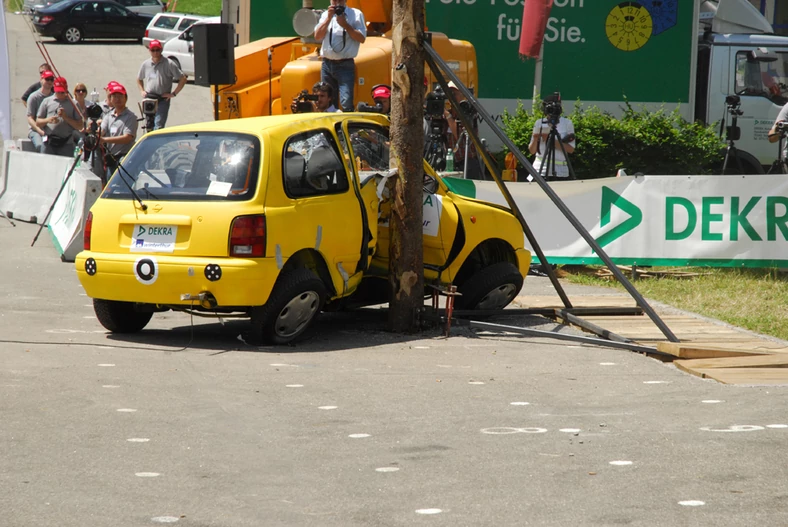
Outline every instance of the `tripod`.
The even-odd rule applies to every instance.
[[[548,118],[548,122],[550,129],[546,142],[546,150],[545,154],[542,158],[542,165],[539,171],[539,175],[543,177],[546,181],[565,180],[575,180],[576,178],[574,171],[565,149],[564,142],[570,142],[575,139],[571,135],[566,138],[562,138],[558,132],[557,127],[558,122],[552,116]],[[555,155],[556,153],[556,143],[557,141],[563,154],[568,171],[568,177],[563,177],[559,178],[557,175]]]
[[[786,130],[779,126],[778,131],[779,135],[778,158],[772,164],[767,174],[777,173],[784,174],[788,174],[788,160],[786,160],[785,155],[784,146]]]
[[[448,150],[448,146],[446,136],[446,131],[449,125],[443,117],[435,118],[427,117],[427,121],[429,125],[429,131],[425,144],[424,157],[431,166],[437,171],[443,171],[446,167],[446,157]]]
[[[725,129],[727,146],[721,174],[725,175],[732,157],[735,161],[740,174],[744,173],[738,151],[735,145],[735,141],[740,139],[741,135],[741,130],[738,126],[738,117],[744,114],[739,104],[728,104],[727,108],[727,112],[731,117],[732,126],[727,127],[726,122],[727,114],[723,119],[721,124],[720,137],[722,137],[722,131]]]

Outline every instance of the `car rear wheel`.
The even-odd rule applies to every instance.
[[[326,288],[322,280],[307,269],[296,269],[279,278],[266,305],[254,308],[251,318],[252,329],[247,335],[247,340],[253,343],[289,344],[303,336],[321,311],[327,295]]]
[[[489,310],[503,309],[514,299],[521,289],[523,284],[523,278],[518,269],[514,264],[507,262],[501,262],[489,266],[479,271],[457,288],[461,295],[455,299],[455,309]]]
[[[75,26],[70,26],[63,30],[62,38],[66,43],[73,44],[80,42],[83,38],[83,34],[81,29]]]
[[[134,303],[95,299],[93,301],[95,314],[103,327],[114,333],[133,333],[142,330],[152,318],[153,312],[140,312],[136,310]]]

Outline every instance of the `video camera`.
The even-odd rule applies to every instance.
[[[428,120],[435,119],[444,119],[445,104],[447,97],[439,85],[435,90],[427,94],[425,102],[425,116]]]
[[[779,133],[783,134],[787,134],[788,132],[788,122],[782,121],[775,123],[775,128]]]
[[[728,95],[725,100],[728,111],[733,115],[739,116],[743,115],[743,111],[740,109],[741,103],[741,98],[737,95]]]
[[[563,112],[559,91],[554,93],[545,99],[542,106],[543,111],[547,119],[548,123],[557,125]]]
[[[86,128],[86,132],[83,140],[83,148],[86,160],[90,152],[96,149],[99,143],[99,139],[98,134],[99,128],[97,120],[101,118],[103,114],[103,110],[99,104],[95,104],[87,106],[86,111],[87,117],[90,121]]]
[[[318,95],[309,93],[309,91],[305,89],[300,92],[293,100],[291,107],[292,113],[306,113],[315,112],[315,108],[313,103],[318,101]]]
[[[357,111],[362,112],[377,113],[384,114],[383,107],[381,104],[370,105],[365,102],[360,102],[357,106]]]

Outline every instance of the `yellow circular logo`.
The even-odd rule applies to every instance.
[[[622,2],[613,8],[608,15],[606,21],[606,35],[610,42],[617,48],[623,51],[634,51],[644,46],[651,36],[653,31],[653,20],[648,10],[637,2]]]

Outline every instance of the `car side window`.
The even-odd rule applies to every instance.
[[[385,172],[389,170],[390,166],[389,156],[390,148],[390,142],[387,130],[378,126],[366,124],[351,124],[348,128],[350,136],[350,141],[355,159],[356,165],[363,171]]]
[[[184,18],[178,25],[178,30],[182,31],[186,29],[192,25],[193,23],[197,21],[197,19],[189,18]]]
[[[157,0],[142,0],[138,3],[141,5],[145,6],[156,5],[160,5],[160,2]]]
[[[98,4],[91,2],[86,2],[75,5],[71,10],[72,14],[77,14],[85,16],[97,15],[99,12],[99,8]]]
[[[779,105],[784,105],[788,100],[788,53],[777,53],[777,61],[761,62],[749,60],[749,51],[739,51],[736,56],[735,94],[739,95],[764,97]]]
[[[168,29],[174,29],[178,21],[178,17],[166,16],[160,16],[156,21],[153,26],[157,28]]]
[[[327,130],[313,130],[292,136],[287,142],[284,149],[282,170],[286,194],[293,198],[326,195],[346,192],[349,188],[347,174],[335,141],[332,134]]]
[[[104,4],[103,8],[104,14],[113,17],[125,17],[128,11],[122,8],[108,4]]]

